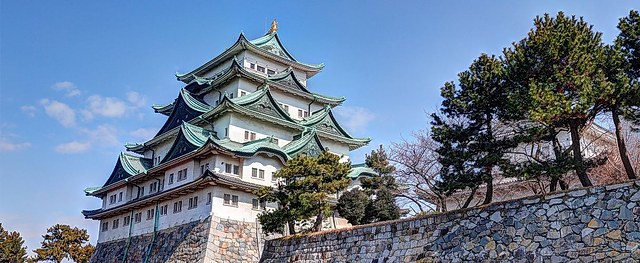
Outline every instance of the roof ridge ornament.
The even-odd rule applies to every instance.
[[[270,34],[275,33],[278,29],[277,24],[278,26],[278,22],[274,19],[271,24],[271,28],[270,28],[268,33]]]

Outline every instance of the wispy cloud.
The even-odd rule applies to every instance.
[[[87,142],[81,143],[83,142],[73,141],[72,142],[61,144],[56,146],[55,149],[56,152],[66,154],[81,153],[87,151],[91,147],[91,143]]]
[[[117,98],[113,97],[104,97],[97,95],[93,95],[87,98],[88,106],[88,111],[92,114],[100,115],[106,117],[123,117],[127,110],[127,106],[125,102]]]
[[[362,107],[355,107],[343,106],[335,109],[334,111],[342,120],[341,125],[345,126],[349,131],[354,132],[359,131],[365,128],[371,121],[375,119],[375,115],[367,109]]]
[[[132,103],[134,107],[139,108],[140,108],[146,105],[146,97],[143,96],[137,92],[133,91],[129,92],[127,92],[127,100],[131,103]]]
[[[75,126],[76,116],[74,110],[66,104],[55,100],[43,99],[39,102],[44,107],[46,114],[55,119],[61,124],[65,127],[71,127]]]
[[[21,143],[13,143],[4,138],[0,138],[0,152],[11,152],[20,150],[31,146],[31,144],[27,142]]]
[[[35,117],[37,110],[38,109],[34,106],[30,105],[24,105],[20,107],[20,110],[26,114],[30,117]]]
[[[116,128],[109,125],[103,124],[98,126],[94,129],[81,129],[81,132],[87,136],[91,144],[96,144],[102,146],[117,146],[121,144],[118,139],[117,134],[118,133]]]
[[[64,95],[67,97],[72,97],[80,95],[81,93],[74,83],[68,81],[64,81],[62,82],[58,82],[52,85],[52,89],[59,91],[63,91],[67,94]]]
[[[137,139],[139,139],[145,141],[151,139],[157,133],[158,129],[156,128],[140,128],[130,132],[129,131],[129,135]]]

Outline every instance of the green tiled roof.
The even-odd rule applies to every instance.
[[[176,74],[177,79],[186,83],[191,82],[196,75],[199,75],[211,69],[230,58],[247,49],[255,52],[265,57],[273,59],[282,63],[287,64],[300,69],[310,74],[310,77],[324,68],[324,64],[313,65],[301,63],[294,59],[288,51],[284,47],[275,33],[273,34],[269,34],[252,41],[247,40],[245,36],[241,33],[237,41],[232,46],[228,48],[219,55],[206,63],[188,73],[183,74],[177,73]]]
[[[173,109],[175,105],[175,102],[171,102],[173,103],[162,105],[155,105],[157,104],[152,105],[152,107],[156,113],[160,113],[167,116],[170,115],[170,114]]]
[[[358,164],[352,165],[352,169],[350,171],[347,175],[347,177],[354,179],[359,177],[362,176],[378,176],[378,173],[374,170],[363,163],[364,164]]]

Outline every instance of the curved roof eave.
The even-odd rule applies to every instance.
[[[313,65],[301,63],[296,61],[290,60],[271,53],[253,44],[241,33],[238,39],[235,43],[220,54],[201,66],[185,74],[176,73],[176,78],[185,83],[191,82],[195,76],[216,66],[231,56],[236,54],[243,50],[250,50],[266,58],[269,58],[279,62],[299,69],[308,73],[310,78],[324,68],[324,64]]]

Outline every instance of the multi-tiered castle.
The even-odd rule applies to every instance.
[[[128,152],[119,154],[113,170],[103,187],[85,189],[87,195],[102,199],[102,208],[82,211],[86,218],[100,221],[98,249],[92,261],[152,262],[177,261],[240,261],[257,259],[252,253],[259,253],[261,236],[256,218],[259,213],[278,204],[263,202],[251,192],[261,187],[275,184],[273,174],[289,159],[298,154],[317,155],[324,149],[341,156],[345,162],[350,151],[368,144],[369,138],[353,138],[337,122],[332,112],[333,108],[339,105],[346,99],[316,94],[307,87],[307,80],[321,71],[324,66],[300,63],[286,50],[277,34],[277,25],[274,21],[268,34],[250,41],[242,33],[233,45],[217,56],[189,73],[177,75],[177,79],[186,84],[172,103],[152,106],[156,112],[167,116],[167,120],[152,140],[126,145]],[[220,254],[241,254],[236,258],[220,258]]]

